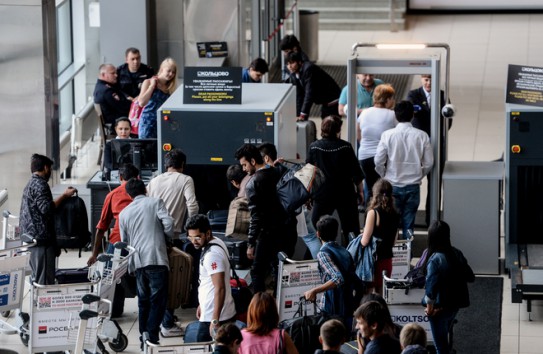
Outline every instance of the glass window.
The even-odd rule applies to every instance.
[[[62,73],[69,65],[73,63],[72,36],[72,30],[71,1],[65,1],[56,8],[57,16],[57,54],[58,74]]]
[[[59,131],[61,134],[66,131],[70,129],[72,122],[72,116],[74,113],[74,86],[73,81],[71,81],[63,87],[59,92]]]

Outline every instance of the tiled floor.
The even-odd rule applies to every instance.
[[[449,137],[449,160],[462,161],[483,161],[496,159],[502,154],[505,144],[505,101],[504,96],[508,64],[543,66],[543,34],[543,14],[514,15],[466,15],[410,16],[408,20],[408,30],[396,33],[386,32],[355,32],[319,31],[319,64],[344,64],[351,53],[351,47],[355,42],[372,43],[448,43],[451,49],[451,65],[450,98],[458,110]],[[510,280],[504,275],[501,345],[501,353],[543,353],[543,303],[538,301],[533,302],[532,322],[527,319],[526,304],[511,304]],[[128,335],[130,344],[125,353],[138,353],[137,304],[133,298],[127,301],[125,317],[120,321],[123,332]],[[62,183],[85,183],[96,170],[96,148],[81,150],[74,174],[77,180]],[[0,349],[11,349],[22,353],[26,351],[17,337],[0,334]],[[80,266],[86,262],[72,254],[61,256],[61,266]],[[194,318],[193,310],[181,313],[181,319],[186,322]],[[418,79],[414,78],[413,86],[418,85]],[[462,337],[454,340],[461,341]]]

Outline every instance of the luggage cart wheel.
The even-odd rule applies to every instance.
[[[9,309],[8,311],[3,311],[0,313],[2,317],[7,318],[9,317],[10,313]]]
[[[128,343],[128,339],[126,335],[124,334],[120,334],[115,341],[108,342],[109,348],[115,352],[120,352],[124,351],[127,347]]]
[[[22,342],[25,347],[28,347],[29,339],[30,338],[29,334],[25,333],[20,333],[20,338]]]

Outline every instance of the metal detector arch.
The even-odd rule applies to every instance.
[[[381,45],[374,43],[355,43],[352,47],[352,54],[347,63],[347,83],[348,87],[347,100],[348,104],[347,115],[347,130],[348,140],[356,151],[356,74],[403,74],[420,75],[427,74],[432,75],[432,87],[440,88],[441,72],[441,58],[437,55],[404,59],[368,58],[358,58],[357,48],[366,47],[379,49]],[[441,191],[441,173],[440,169],[441,163],[441,139],[447,139],[447,129],[443,138],[440,133],[442,124],[440,101],[440,90],[435,88],[431,93],[431,140],[434,156],[434,164],[431,175],[430,221],[440,219]],[[391,49],[412,49],[417,50],[425,48],[441,48],[445,50],[445,102],[448,102],[448,90],[450,63],[450,47],[446,44],[423,44],[419,45],[387,45]],[[445,150],[444,159],[447,156]]]

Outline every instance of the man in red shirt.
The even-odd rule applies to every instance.
[[[108,193],[105,199],[100,219],[96,227],[97,230],[94,242],[92,253],[87,262],[89,266],[95,263],[98,255],[102,249],[102,242],[107,231],[110,230],[110,226],[113,219],[116,220],[109,236],[108,245],[104,251],[108,253],[114,253],[113,245],[121,240],[118,221],[118,217],[121,211],[132,202],[132,198],[127,193],[125,187],[126,182],[131,178],[135,178],[139,175],[139,171],[134,165],[127,163],[120,168],[119,173],[121,185]],[[119,284],[116,288],[113,304],[112,317],[118,317],[122,314],[124,306],[124,300],[125,296],[123,287]]]

